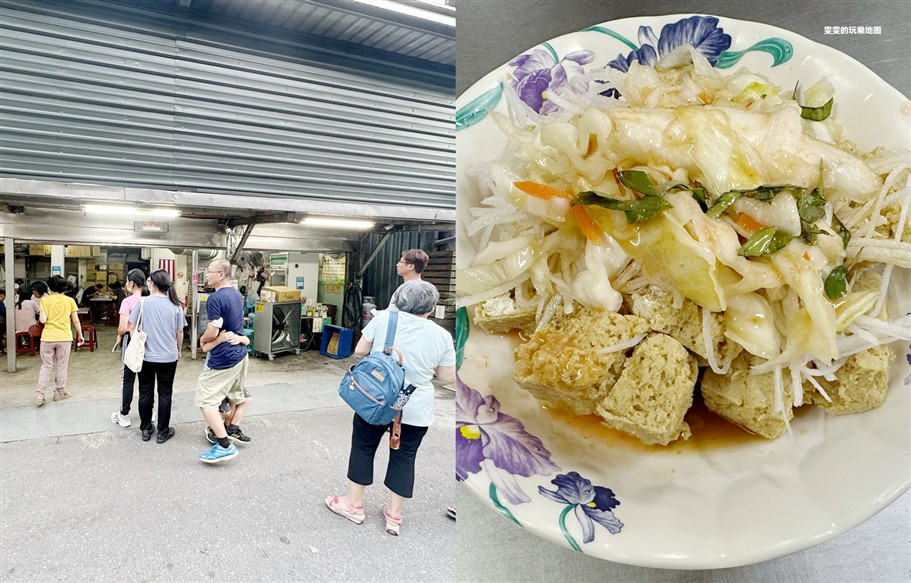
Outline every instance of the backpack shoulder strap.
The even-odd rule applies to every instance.
[[[386,337],[385,339],[384,350],[390,348],[393,344],[396,332],[398,314],[397,310],[389,312],[390,316],[387,325]]]

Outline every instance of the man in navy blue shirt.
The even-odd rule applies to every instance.
[[[199,339],[201,346],[214,341],[218,344],[209,350],[206,364],[198,380],[194,404],[199,407],[216,441],[210,450],[202,453],[200,457],[204,463],[217,463],[237,456],[237,448],[231,441],[229,429],[224,424],[218,408],[225,397],[236,406],[232,429],[238,436],[243,434],[237,426],[243,418],[247,405],[243,392],[248,363],[247,349],[244,345],[243,320],[244,299],[237,289],[231,285],[231,263],[224,259],[216,259],[209,264],[206,271],[206,284],[217,291],[209,295],[206,305],[208,320],[207,328]],[[249,441],[235,436],[234,441]]]

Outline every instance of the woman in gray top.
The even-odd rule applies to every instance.
[[[171,402],[174,379],[183,341],[183,330],[186,325],[186,319],[182,305],[178,299],[167,271],[159,270],[152,273],[148,281],[150,295],[141,300],[139,308],[130,313],[131,333],[141,330],[147,334],[143,364],[138,376],[139,382],[139,400],[140,428],[143,441],[149,441],[156,428],[152,424],[152,413],[156,380],[159,400],[158,409],[158,430],[157,443],[163,443],[174,436],[175,431],[169,424],[171,412]]]

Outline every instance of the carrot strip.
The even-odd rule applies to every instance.
[[[571,199],[575,196],[572,193],[543,184],[529,181],[514,182],[515,187],[530,195],[543,199],[560,198]]]
[[[584,205],[575,205],[571,207],[571,211],[579,226],[586,238],[594,244],[599,245],[604,243],[603,231],[597,225],[590,217],[586,211]]]
[[[749,215],[742,212],[737,219],[736,223],[749,232],[754,233],[759,231],[766,227],[766,225],[761,224]]]

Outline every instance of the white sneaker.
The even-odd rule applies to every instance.
[[[131,423],[129,416],[122,415],[116,410],[111,416],[111,421],[116,424],[118,424],[124,428],[130,427]]]

